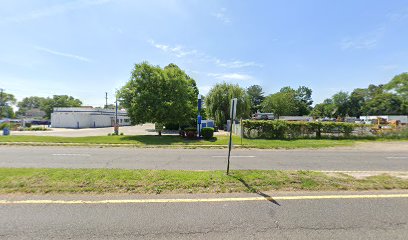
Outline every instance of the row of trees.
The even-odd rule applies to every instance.
[[[68,95],[55,95],[52,97],[46,97],[48,98],[33,96],[24,98],[21,102],[17,102],[15,97],[11,94],[7,93],[3,93],[1,100],[1,105],[0,116],[3,118],[13,118],[17,116],[25,116],[30,111],[35,110],[39,110],[45,112],[45,118],[50,118],[52,112],[54,107],[78,107],[82,105],[82,103],[80,100]],[[13,105],[17,105],[18,111],[14,112],[12,106]]]
[[[350,94],[346,92],[341,91],[335,94],[330,98],[325,100],[321,103],[316,105],[311,113],[312,116],[317,117],[338,117],[353,116],[357,117],[367,115],[391,115],[408,114],[408,73],[403,73],[396,76],[389,82],[383,85],[369,85],[368,88],[358,88],[353,90]]]
[[[302,86],[295,89],[288,87],[284,87],[278,92],[265,96],[261,86],[255,85],[245,89],[236,84],[220,83],[215,85],[205,97],[205,113],[210,119],[214,119],[217,125],[222,128],[229,117],[230,102],[232,98],[238,98],[237,118],[247,118],[257,112],[269,112],[277,116],[287,115],[292,116],[298,116],[311,115],[315,117],[339,117],[378,114],[407,114],[407,98],[408,74],[404,73],[395,77],[388,84],[376,86],[371,84],[367,89],[356,89],[350,94],[342,91],[312,108],[312,89]],[[193,124],[196,118],[197,112],[196,108],[198,91],[195,81],[175,64],[170,64],[162,69],[158,66],[151,65],[146,62],[135,65],[130,80],[118,93],[123,105],[127,110],[133,124],[149,122],[155,122],[163,124],[176,123],[180,125]]]

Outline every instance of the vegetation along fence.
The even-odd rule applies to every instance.
[[[309,138],[334,137],[349,137],[352,135],[358,135],[367,133],[369,126],[362,124],[335,122],[292,122],[279,120],[271,121],[265,121],[243,120],[243,134],[245,138],[272,139],[286,139]]]

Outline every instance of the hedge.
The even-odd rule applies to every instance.
[[[337,136],[341,135],[345,137],[349,137],[353,131],[357,128],[368,127],[361,124],[337,122],[292,122],[280,120],[269,121],[255,120],[244,120],[243,125],[244,137],[249,138],[272,139],[293,139],[300,138],[309,137],[321,138],[323,134],[327,134],[331,135],[336,134]]]

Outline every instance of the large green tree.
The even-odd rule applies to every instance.
[[[335,115],[337,116],[344,117],[348,115],[349,109],[349,94],[346,92],[340,91],[332,96],[333,103],[335,107]]]
[[[266,97],[262,104],[262,111],[266,113],[273,113],[276,118],[286,115],[286,116],[297,115],[297,110],[298,112],[297,105],[298,103],[296,99],[295,92],[293,91],[283,91],[273,94],[272,94]]]
[[[308,115],[310,112],[312,108],[311,106],[313,102],[311,96],[313,91],[309,88],[304,86],[297,87],[299,88],[296,90],[288,86],[281,88],[280,93],[285,93],[289,96],[294,98],[289,98],[295,102],[295,104],[290,104],[290,107],[294,108],[286,111],[287,112],[291,113],[291,115],[301,116]]]
[[[170,64],[163,69],[158,66],[154,66],[145,61],[139,64],[135,64],[130,80],[120,89],[117,96],[121,99],[121,103],[127,110],[132,124],[138,124],[150,122],[156,123],[164,125],[170,123],[177,123],[181,125],[188,124],[195,120],[198,90],[195,81],[191,78],[175,64]]]
[[[13,118],[14,116],[14,112],[12,106],[16,104],[16,99],[13,94],[10,94],[2,91],[0,94],[0,118]]]
[[[51,116],[52,111],[53,113],[54,108],[61,107],[79,107],[82,105],[82,101],[71,96],[65,95],[55,95],[51,98],[49,98],[49,97],[44,100],[40,106],[40,109],[46,113],[46,117],[49,119]]]
[[[35,96],[30,96],[32,97],[27,97],[25,98],[17,104],[17,105],[19,109],[16,113],[17,115],[24,116],[27,112],[29,110],[35,109],[39,109],[45,104],[46,98]]]
[[[309,114],[315,118],[323,118],[327,117],[330,118],[334,117],[335,112],[336,108],[334,104],[332,99],[326,99],[322,102],[324,103],[316,104],[311,113]]]
[[[250,106],[251,114],[253,114],[261,110],[261,105],[265,97],[264,98],[264,93],[261,86],[257,85],[253,85],[249,87],[248,87],[246,91],[248,96],[250,100]]]
[[[237,108],[237,118],[245,118],[249,117],[250,113],[250,100],[245,90],[237,85],[232,84],[228,84],[224,82],[215,85],[209,92],[206,97],[205,102],[207,114],[210,118],[213,118],[218,126],[222,129],[225,123],[230,117],[230,109],[231,99],[236,98],[238,99]]]
[[[396,115],[403,114],[404,112],[402,99],[398,96],[396,94],[390,93],[380,93],[382,94],[377,94],[374,98],[365,103],[362,110],[365,114],[370,115]]]

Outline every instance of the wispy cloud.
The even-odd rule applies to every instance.
[[[383,36],[385,32],[385,26],[381,26],[370,32],[365,33],[358,36],[352,37],[347,37],[342,40],[340,44],[340,45],[343,50],[352,49],[371,49],[375,48],[378,44],[378,43]]]
[[[180,45],[177,45],[173,47],[169,45],[156,43],[155,41],[151,40],[150,41],[151,45],[158,49],[159,49],[165,52],[173,54],[177,57],[182,57],[190,55],[195,55],[199,52],[198,51],[193,49],[191,50],[185,48]]]
[[[107,3],[112,0],[78,0],[76,1],[69,1],[65,3],[52,6],[40,9],[35,10],[28,13],[23,14],[9,17],[4,19],[0,19],[0,23],[21,22],[40,18],[50,16],[61,14],[65,12],[83,8]]]
[[[388,17],[390,21],[401,21],[405,19],[408,19],[408,8],[404,8],[406,9],[403,9],[397,12],[393,12],[388,14],[387,17]]]
[[[218,80],[231,81],[247,81],[255,79],[250,75],[238,73],[221,73],[223,74],[217,73],[209,73],[207,74],[209,77],[213,77]]]
[[[387,65],[381,65],[380,68],[385,71],[390,71],[395,70],[399,68],[399,65],[393,64],[389,64]]]
[[[215,64],[218,66],[228,68],[235,68],[252,67],[261,67],[263,66],[259,64],[251,61],[252,62],[245,62],[237,60],[235,61],[225,61],[218,59],[214,59]]]
[[[221,8],[218,12],[212,13],[212,17],[213,16],[225,24],[227,24],[231,23],[231,20],[229,16],[227,16],[227,9],[225,8]]]
[[[166,44],[158,43],[153,40],[147,41],[154,47],[162,51],[173,55],[179,58],[183,57],[192,56],[196,60],[213,63],[215,65],[219,67],[227,68],[231,68],[231,69],[235,68],[256,67],[262,67],[262,65],[252,61],[246,61],[236,60],[228,61],[215,57],[209,55],[202,52],[198,50],[185,47],[181,45],[177,45],[173,46]]]
[[[68,53],[61,52],[57,51],[42,47],[36,46],[35,48],[36,50],[44,52],[58,56],[67,57],[65,58],[70,58],[85,62],[90,62],[92,61],[88,58],[81,56]]]

